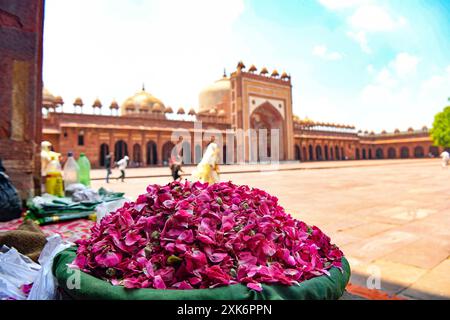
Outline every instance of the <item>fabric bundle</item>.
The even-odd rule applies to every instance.
[[[29,200],[27,204],[28,208],[26,218],[33,220],[40,225],[83,218],[88,218],[95,215],[96,207],[101,203],[114,201],[123,198],[124,193],[109,192],[101,187],[98,192],[88,189],[74,193],[71,197],[60,198],[47,194],[41,197],[36,197]]]

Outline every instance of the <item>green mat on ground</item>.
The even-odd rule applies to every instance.
[[[76,256],[77,247],[72,247],[63,251],[56,256],[53,263],[53,272],[60,287],[63,291],[63,296],[68,299],[85,300],[96,300],[100,299],[117,300],[335,300],[340,298],[343,294],[350,277],[350,267],[348,261],[343,257],[343,272],[336,268],[330,269],[330,276],[321,276],[302,282],[299,286],[267,285],[263,284],[263,292],[257,292],[249,289],[244,285],[240,284],[210,289],[178,290],[134,289],[127,289],[122,286],[113,286],[108,282],[94,277],[78,270],[70,269],[67,265],[73,262]]]

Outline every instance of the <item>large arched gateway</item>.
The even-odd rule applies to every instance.
[[[250,152],[253,159],[257,159],[260,161],[266,161],[273,157],[277,156],[271,152],[275,152],[278,148],[278,159],[274,160],[285,159],[283,144],[284,138],[283,118],[279,111],[270,103],[266,102],[255,109],[250,116],[250,128],[255,130],[255,134],[250,139]]]

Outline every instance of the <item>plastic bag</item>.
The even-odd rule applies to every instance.
[[[104,202],[100,204],[96,207],[96,222],[99,223],[103,217],[104,217],[110,213],[115,211],[123,206],[126,202],[130,202],[130,200],[125,198],[124,198],[108,202]]]
[[[77,202],[85,202],[83,201],[92,202],[97,202],[101,201],[101,198],[99,194],[95,191],[89,188],[83,190],[79,190],[73,193],[72,197],[72,201]]]
[[[56,234],[47,238],[47,242],[42,251],[38,260],[40,264],[37,264],[27,257],[21,254],[14,248],[9,248],[4,245],[0,251],[0,299],[33,300],[53,300],[57,298],[56,282],[52,272],[53,259],[57,254],[73,245],[72,243],[62,240],[60,235]],[[33,284],[28,296],[22,290],[23,286]]]
[[[73,183],[75,184],[71,184],[66,187],[65,190],[67,196],[72,196],[75,192],[80,191],[87,189],[88,188],[84,185],[80,183]]]
[[[47,238],[47,242],[38,260],[40,264],[41,268],[37,276],[34,281],[33,285],[29,294],[27,300],[52,300],[57,299],[57,290],[55,279],[52,273],[53,258],[60,252],[73,245],[72,243],[63,240],[60,235],[56,234]]]
[[[9,221],[15,219],[20,218],[22,211],[21,201],[19,197],[18,193],[16,189],[11,182],[8,176],[3,172],[1,168],[3,168],[0,160],[0,222]]]
[[[7,246],[3,246],[0,251],[0,299],[11,299],[21,300],[26,299],[25,293],[21,289],[24,285],[28,285],[34,282],[38,275],[41,269],[41,266],[25,256],[21,254],[14,248],[8,248]]]

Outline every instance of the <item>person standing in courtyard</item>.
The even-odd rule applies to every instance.
[[[219,172],[220,150],[215,140],[215,136],[212,136],[209,144],[202,159],[192,174],[193,178],[197,179],[202,182],[212,184],[216,183],[220,181]]]
[[[180,136],[178,141],[173,150],[172,151],[171,156],[169,159],[169,167],[174,181],[180,180],[182,176],[181,177],[180,172],[183,172],[182,168],[183,160],[183,140],[184,140],[182,136]]]
[[[125,171],[127,167],[129,159],[129,157],[125,155],[124,158],[123,158],[117,162],[117,165],[121,173],[121,174],[117,179],[117,180],[121,179],[123,183],[125,179]]]
[[[173,181],[176,181],[181,180],[182,176],[179,172],[184,173],[184,172],[181,167],[181,164],[179,163],[173,163],[171,166],[171,171],[173,179]]]
[[[442,159],[442,168],[447,168],[448,164],[449,166],[450,158],[450,153],[448,151],[444,150],[441,154],[440,156]]]
[[[110,184],[109,183],[109,178],[112,172],[112,153],[110,153],[106,155],[105,160],[105,167],[107,172],[106,173],[106,183]]]

